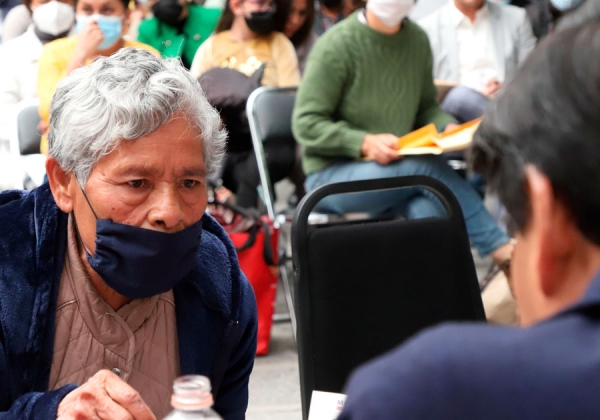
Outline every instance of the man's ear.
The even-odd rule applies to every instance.
[[[73,195],[71,186],[73,182],[76,182],[75,178],[72,173],[68,173],[63,170],[54,158],[48,157],[46,161],[46,170],[51,191],[56,203],[61,210],[66,213],[70,213],[73,209]]]
[[[550,180],[533,166],[524,168],[531,209],[529,233],[535,235],[537,240],[538,250],[536,263],[540,277],[540,288],[544,295],[551,297],[562,287],[562,282],[567,278],[563,268],[563,263],[573,249],[576,239],[575,228],[567,211],[555,195]]]

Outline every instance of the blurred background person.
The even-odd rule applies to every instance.
[[[284,31],[285,35],[289,38],[295,48],[298,61],[298,66],[301,74],[303,74],[308,55],[318,36],[313,32],[314,12],[314,3],[310,0],[291,0],[291,4]]]
[[[159,0],[152,5],[153,17],[142,21],[139,27],[138,41],[150,45],[160,52],[163,57],[180,57],[185,67],[189,69],[199,46],[211,36],[215,29],[223,10],[216,8],[209,8],[190,3],[186,0]]]
[[[582,3],[583,0],[537,0],[526,7],[526,11],[532,25],[533,32],[538,41],[549,33],[554,27],[559,19],[567,13],[573,10]],[[598,0],[590,0],[593,2]]]
[[[245,208],[258,206],[258,194],[257,189],[260,180],[245,111],[246,99],[253,89],[260,86],[282,87],[299,85],[300,76],[296,54],[293,44],[283,33],[287,20],[289,3],[284,1],[274,2],[270,0],[229,0],[217,28],[217,33],[200,46],[192,63],[191,74],[205,83],[209,100],[219,111],[229,133],[228,149],[222,172],[223,185],[235,193],[237,204]],[[295,148],[291,145],[279,145],[265,150],[272,182],[276,182],[291,175],[295,160]],[[217,84],[223,88],[216,88]]]
[[[24,100],[37,97],[36,88],[38,68],[38,60],[42,52],[43,45],[49,42],[66,36],[75,23],[74,0],[25,0],[24,5],[32,16],[33,23],[25,33],[7,42],[0,45],[0,95],[0,140],[8,140],[16,122],[16,116],[14,112],[18,103]]]
[[[48,43],[44,46],[38,65],[37,93],[40,100],[39,113],[41,118],[40,131],[45,133],[48,127],[50,103],[59,81],[78,68],[87,65],[97,56],[109,56],[124,47],[134,47],[147,49],[160,58],[160,53],[153,48],[137,41],[125,40],[123,36],[127,30],[126,22],[129,18],[130,11],[128,7],[129,0],[78,0],[75,6],[77,35]],[[47,139],[44,134],[41,145],[41,152],[46,155],[47,149]]]
[[[442,102],[442,109],[455,117],[460,122],[469,121],[482,116],[490,99],[496,95],[505,81],[510,79],[520,65],[535,46],[536,42],[525,10],[514,6],[495,3],[483,0],[451,0],[445,5],[418,22],[428,35],[434,58],[433,69],[434,78],[445,83],[457,85],[458,88],[451,89]]]
[[[314,3],[315,15],[313,27],[313,30],[317,36],[321,35],[327,30],[340,21],[345,18],[344,9],[344,0],[315,0]]]
[[[512,247],[505,232],[500,229],[486,210],[480,198],[467,182],[451,169],[442,157],[434,155],[402,156],[398,152],[398,137],[431,123],[441,131],[455,126],[455,120],[439,108],[432,76],[432,57],[427,36],[419,26],[406,17],[414,3],[410,0],[368,0],[366,11],[359,10],[322,35],[316,43],[309,57],[305,73],[297,94],[292,124],[295,139],[302,145],[302,159],[308,191],[330,183],[412,175],[425,175],[433,177],[447,185],[456,196],[461,206],[470,240],[481,256],[492,255],[497,265],[502,266],[509,260]],[[346,194],[327,197],[319,203],[319,210],[337,214],[357,212],[382,213],[386,211],[409,218],[440,217],[446,215],[438,201],[428,192],[418,189],[407,189],[363,194]]]
[[[32,22],[31,12],[25,4],[17,4],[8,11],[4,18],[2,25],[1,39],[3,43],[23,34],[28,29]]]

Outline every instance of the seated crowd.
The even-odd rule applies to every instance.
[[[0,419],[75,418],[164,418],[169,412],[172,380],[187,373],[210,376],[215,410],[226,419],[244,419],[257,341],[256,299],[224,229],[206,211],[209,184],[218,178],[242,208],[258,208],[260,178],[245,111],[248,93],[259,87],[298,87],[291,125],[297,144],[266,147],[266,163],[273,183],[292,176],[298,195],[333,182],[416,175],[434,177],[450,189],[460,204],[471,244],[482,257],[489,256],[511,281],[525,329],[504,329],[485,326],[448,326],[427,332],[359,371],[349,383],[345,419],[417,417],[535,417],[532,406],[545,405],[543,416],[592,417],[600,411],[591,392],[565,396],[554,384],[561,377],[569,388],[582,389],[593,382],[596,293],[600,263],[597,190],[600,148],[596,142],[599,74],[594,58],[600,47],[597,0],[534,0],[525,8],[483,0],[449,0],[416,22],[409,17],[415,0],[228,0],[200,5],[182,0],[25,0],[4,18],[11,38],[0,45],[0,144],[16,133],[16,112],[23,101],[39,98],[41,153],[46,155],[47,182],[30,192],[11,190],[0,195]],[[516,229],[510,234],[500,227],[469,180],[451,168],[445,155],[401,156],[397,138],[432,123],[440,133],[483,116],[470,153],[473,168],[499,196]],[[329,213],[388,212],[410,219],[445,216],[438,198],[422,188],[326,197],[318,208]],[[585,347],[580,364],[572,363],[578,345]],[[521,383],[510,382],[521,371]]]

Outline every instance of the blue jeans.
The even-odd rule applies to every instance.
[[[465,86],[458,86],[451,89],[447,94],[441,103],[441,107],[443,111],[455,117],[459,123],[464,123],[483,116],[484,113],[489,103],[489,99],[482,94],[472,89]]]
[[[443,182],[455,195],[462,209],[470,241],[481,256],[485,257],[509,241],[507,234],[499,228],[492,217],[485,208],[480,197],[467,182],[453,171],[441,157],[433,155],[405,157],[388,165],[381,165],[372,161],[352,162],[333,165],[323,170],[308,175],[306,182],[307,191],[329,183],[402,176],[419,175],[429,176]],[[446,213],[442,205],[436,197],[425,189],[411,188],[352,194],[333,195],[325,198],[318,205],[318,210],[335,213],[365,212],[378,213],[390,211],[411,219],[429,217],[445,217]]]

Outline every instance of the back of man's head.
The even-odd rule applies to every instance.
[[[491,105],[475,138],[471,158],[474,169],[485,174],[491,188],[497,191],[515,225],[518,239],[525,243],[521,246],[522,256],[515,255],[515,263],[526,254],[530,280],[518,272],[525,267],[513,267],[513,280],[520,305],[534,305],[533,312],[523,318],[527,324],[549,316],[580,297],[598,268],[596,260],[587,253],[596,249],[600,252],[600,60],[600,20],[595,19],[581,26],[558,32],[546,38],[536,49],[499,99]],[[523,290],[519,296],[520,281],[533,282],[543,296],[531,296],[531,291]],[[545,186],[549,196],[547,206],[537,186]],[[544,299],[553,300],[552,307],[541,308]],[[532,303],[526,299],[538,300]]]

